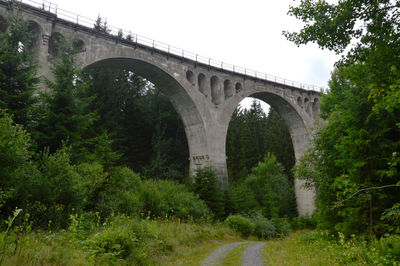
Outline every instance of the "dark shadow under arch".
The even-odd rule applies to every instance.
[[[296,159],[298,160],[303,154],[305,150],[305,144],[308,143],[309,136],[308,131],[301,117],[294,108],[293,106],[280,96],[271,93],[263,92],[258,92],[249,96],[256,98],[265,102],[270,105],[273,109],[277,111],[280,116],[285,122],[291,136]]]
[[[174,108],[178,114],[182,122],[184,127],[190,155],[192,158],[198,150],[199,143],[205,143],[205,138],[206,136],[203,121],[195,104],[190,96],[179,82],[165,71],[154,65],[143,61],[129,58],[111,58],[107,59],[101,60],[87,66],[85,68],[98,67],[114,67],[123,68],[131,70],[136,74],[146,79],[151,82],[162,91],[164,95],[168,97]],[[192,159],[190,162],[190,169],[195,169]]]

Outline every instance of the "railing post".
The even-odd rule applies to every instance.
[[[80,23],[79,22],[79,15],[77,15],[76,24]]]
[[[196,60],[195,58],[197,64],[198,61],[197,58],[198,58],[198,54],[196,54]]]

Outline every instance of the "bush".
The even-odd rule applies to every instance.
[[[133,219],[128,223],[116,220],[113,223],[106,227],[101,231],[95,234],[89,239],[86,241],[86,245],[97,255],[102,255],[107,254],[111,259],[120,258],[124,259],[128,257],[131,253],[133,249],[138,245],[138,239],[134,231],[132,230],[130,225],[135,221]]]
[[[31,198],[31,189],[36,186],[39,174],[37,167],[30,162],[31,154],[29,150],[30,144],[30,135],[20,127],[15,125],[11,117],[0,109],[0,219],[6,219],[16,207],[20,208]]]
[[[142,183],[139,193],[139,198],[143,205],[142,213],[148,214],[152,217],[167,217],[172,216],[184,219],[191,217],[196,219],[203,218],[210,216],[211,214],[206,204],[196,195],[188,190],[184,185],[178,184],[172,181],[162,180],[147,180]]]
[[[251,220],[254,225],[255,225],[254,233],[258,238],[263,239],[267,239],[275,237],[277,234],[277,230],[275,225],[272,220],[270,220],[262,216],[260,213],[256,212],[251,216]]]
[[[317,224],[317,222],[315,216],[308,217],[302,216],[298,217],[293,217],[290,223],[290,226],[292,230],[311,229],[315,229]]]
[[[41,164],[41,175],[37,187],[31,188],[32,197],[33,201],[27,206],[27,211],[31,216],[35,225],[43,226],[47,226],[51,225],[52,228],[65,228],[68,224],[70,215],[81,211],[86,200],[83,187],[80,182],[80,177],[75,167],[70,162],[69,148],[63,147],[50,156],[47,152],[44,152]]]
[[[103,184],[96,202],[96,209],[100,212],[103,217],[107,217],[113,213],[117,213],[129,215],[137,215],[143,207],[143,203],[139,200],[139,191],[142,184],[140,176],[128,168],[126,167],[121,167],[114,170]]]
[[[126,167],[117,168],[112,172],[103,186],[102,190],[99,194],[98,201],[95,208],[102,214],[102,217],[109,217],[112,213],[121,214],[125,214],[129,216],[148,216],[152,218],[157,218],[176,217],[184,219],[194,218],[199,219],[205,217],[212,216],[205,203],[196,195],[188,190],[184,185],[178,184],[172,181],[162,180],[146,180],[142,181],[139,175]]]
[[[290,231],[290,224],[286,218],[274,218],[272,220],[276,227],[276,230],[277,236],[285,236],[289,235]]]
[[[244,217],[241,215],[231,215],[229,216],[228,216],[224,223],[230,228],[237,232],[241,233],[243,237],[247,237],[253,233],[255,229],[255,226],[249,218]]]

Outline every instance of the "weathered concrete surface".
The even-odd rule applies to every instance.
[[[56,49],[54,44],[58,38],[73,38],[79,41],[81,51],[77,57],[80,67],[89,67],[101,64],[123,66],[132,69],[136,73],[150,80],[168,96],[179,115],[184,125],[189,147],[191,171],[204,166],[211,166],[215,168],[218,174],[220,184],[225,186],[228,182],[226,163],[226,137],[230,119],[233,112],[241,100],[249,96],[257,98],[264,101],[273,107],[285,121],[291,136],[297,161],[303,155],[306,150],[311,130],[319,112],[319,93],[250,77],[209,66],[163,52],[153,48],[135,44],[115,37],[97,32],[89,28],[59,19],[53,14],[23,4],[21,14],[25,20],[30,21],[35,38],[33,48],[37,55],[41,75],[51,78],[49,60],[56,55]],[[295,180],[295,188],[298,210],[300,215],[310,214],[315,210],[314,197],[314,192],[302,188],[300,180]],[[0,16],[4,17],[10,12],[16,12],[5,1],[0,0]]]

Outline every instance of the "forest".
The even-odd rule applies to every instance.
[[[135,265],[176,264],[183,255],[215,241],[229,241],[246,239],[275,241],[270,245],[301,245],[306,254],[316,252],[316,257],[327,258],[320,250],[331,250],[333,264],[365,264],[396,265],[400,259],[400,24],[399,2],[386,0],[375,1],[345,0],[332,4],[322,1],[302,0],[299,6],[289,8],[289,14],[306,23],[299,32],[283,32],[287,39],[298,45],[312,42],[343,55],[331,75],[328,89],[321,97],[321,122],[316,127],[307,152],[296,165],[290,134],[284,122],[272,107],[267,115],[255,99],[248,109],[238,106],[232,115],[227,135],[226,146],[229,186],[219,188],[216,174],[212,168],[199,169],[191,177],[188,167],[189,153],[184,129],[178,115],[162,90],[130,69],[110,67],[91,67],[83,70],[76,65],[75,56],[79,50],[73,37],[59,40],[55,57],[50,58],[53,79],[39,76],[28,23],[15,13],[5,19],[5,31],[0,33],[0,265],[47,264],[131,264]],[[294,178],[305,180],[307,187],[315,189],[317,210],[311,217],[298,217],[294,193]],[[108,34],[107,24],[99,17],[92,29]],[[268,261],[277,255],[271,249],[263,253]],[[360,19],[364,26],[358,27]]]

